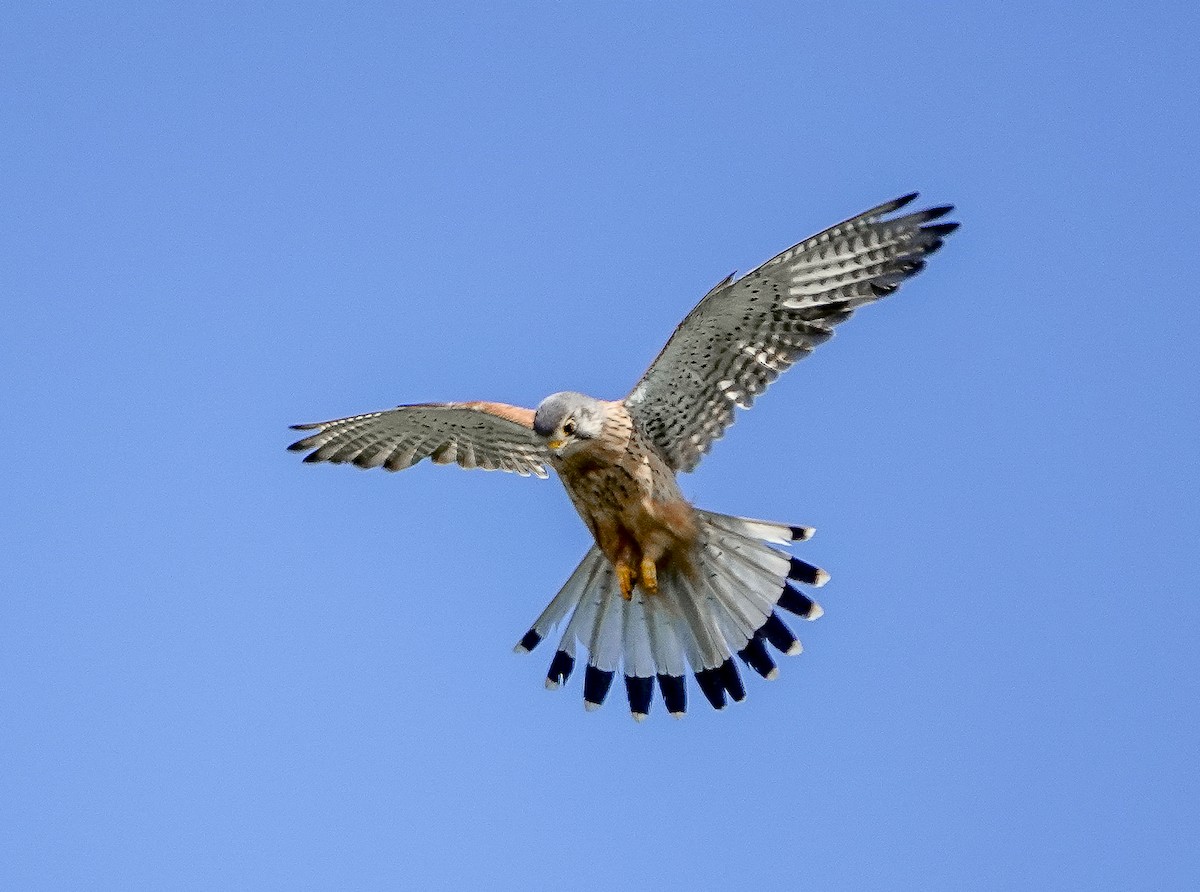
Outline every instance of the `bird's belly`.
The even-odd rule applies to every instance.
[[[636,473],[620,464],[574,469],[561,477],[578,512],[591,531],[601,549],[611,561],[638,559],[645,555],[669,557],[673,554],[690,549],[696,534],[694,511],[671,481],[665,492],[655,490],[653,475]]]

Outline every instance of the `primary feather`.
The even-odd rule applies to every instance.
[[[641,428],[675,470],[691,471],[734,419],[735,407],[747,408],[782,372],[833,336],[833,327],[849,318],[855,309],[894,291],[902,281],[923,269],[922,258],[936,250],[958,223],[932,223],[953,209],[946,205],[902,216],[888,217],[918,197],[913,193],[868,210],[795,245],[739,279],[727,279],[711,290],[683,321],[624,403]]]

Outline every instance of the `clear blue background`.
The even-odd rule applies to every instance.
[[[0,887],[7,889],[720,889],[1187,889],[1200,882],[1197,327],[1199,28],[1195,4],[836,4],[452,3],[417,4],[8,5],[0,33],[0,280],[4,442],[0,624]],[[818,526],[802,555],[832,571],[824,620],[801,628],[807,651],[737,707],[633,724],[618,695],[597,715],[581,709],[579,682],[551,695],[541,687],[549,651],[517,658],[510,648],[586,550],[587,536],[557,483],[423,465],[399,475],[298,463],[286,425],[425,400],[486,398],[531,405],[558,388],[623,395],[689,308],[715,282],[846,216],[911,189],[958,205],[963,229],[899,296],[865,311],[776,385],[684,485],[701,506]]]

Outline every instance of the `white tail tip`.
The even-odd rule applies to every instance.
[[[765,679],[769,681],[775,680],[781,675],[777,667],[773,668],[766,674]]]
[[[808,615],[804,618],[810,621],[815,621],[824,615],[824,611],[819,603],[813,602],[812,606],[809,610]]]
[[[584,700],[584,706],[585,710],[589,712],[593,712],[597,710],[602,706],[598,703],[594,703]]]
[[[560,683],[552,679],[547,678],[545,682],[545,686],[547,690],[555,690],[560,687]]]
[[[814,587],[823,587],[831,578],[829,573],[822,569],[818,569],[813,584]]]
[[[643,722],[647,718],[647,714],[643,713],[635,712],[631,712],[632,718],[637,722]]]
[[[796,639],[786,652],[786,655],[791,656],[799,655],[803,649],[801,642]]]

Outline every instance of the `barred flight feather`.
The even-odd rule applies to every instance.
[[[688,315],[626,399],[626,407],[676,471],[692,471],[711,446],[734,421],[736,407],[748,408],[777,376],[830,337],[834,327],[849,318],[857,308],[892,293],[905,280],[922,271],[925,257],[942,247],[942,240],[957,228],[956,223],[934,223],[953,209],[947,205],[889,218],[917,197],[915,192],[857,215],[791,247],[739,279],[728,279],[710,291]]]

